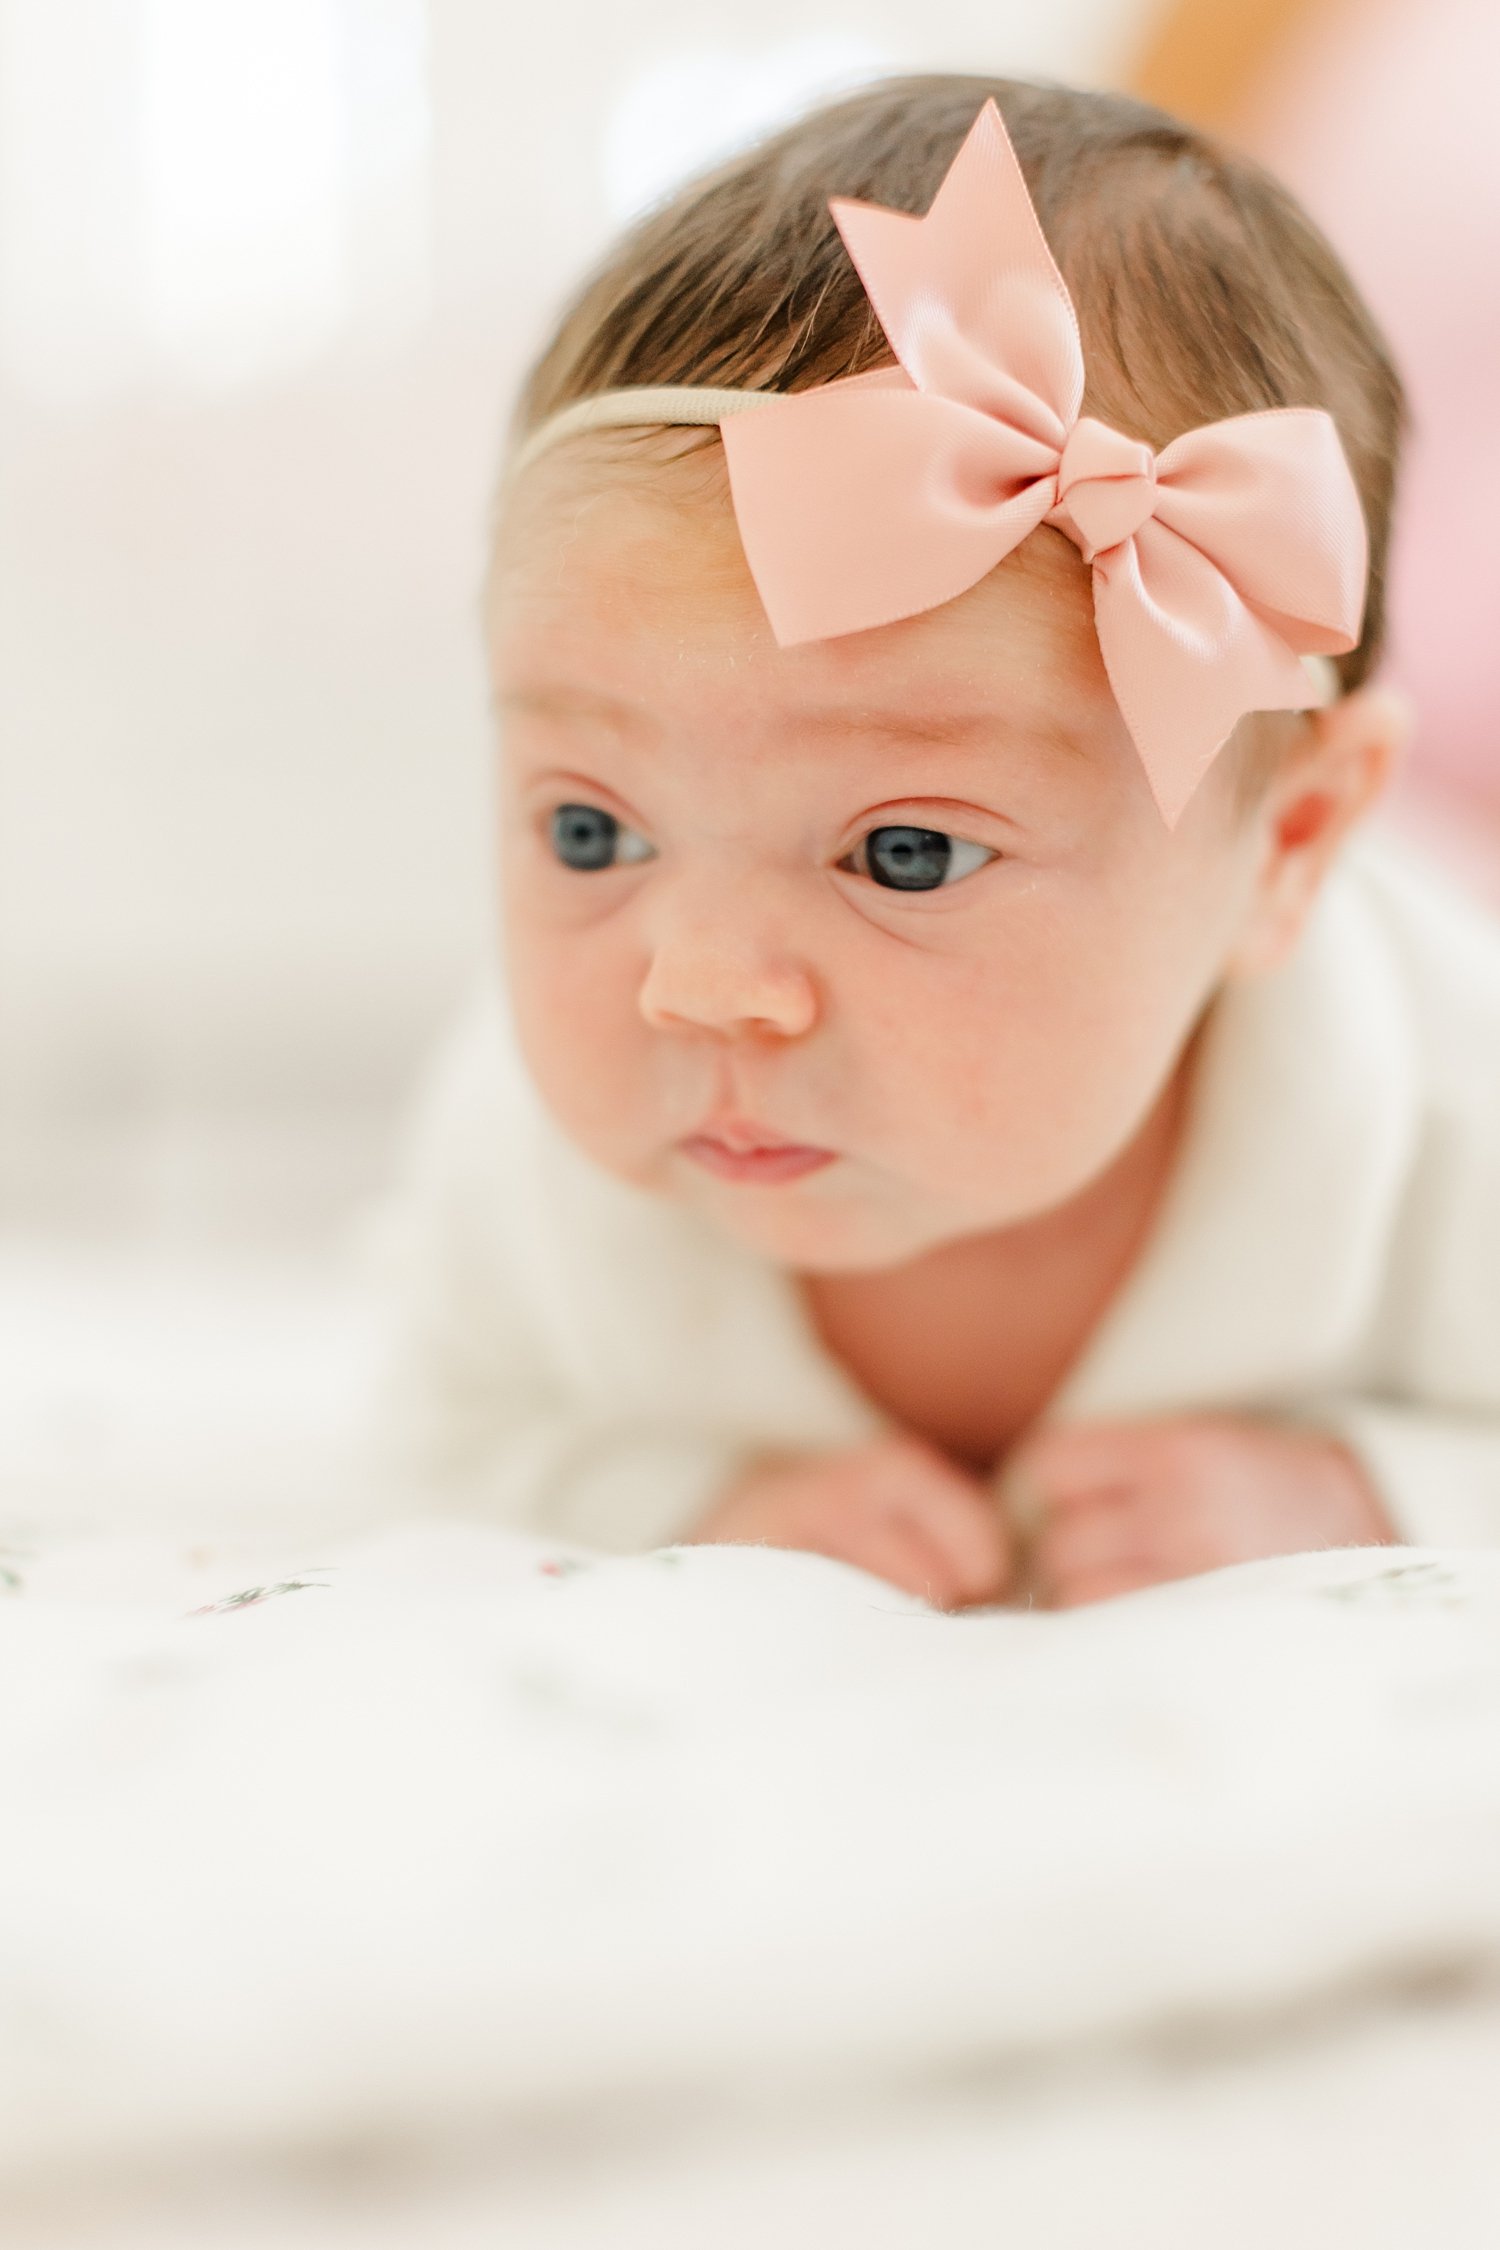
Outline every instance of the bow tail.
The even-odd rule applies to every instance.
[[[979,581],[1041,521],[1055,500],[1057,455],[1044,444],[962,404],[917,392],[895,370],[884,385],[860,378],[810,389],[725,420],[721,427],[736,520],[749,567],[778,644],[787,646],[896,621],[952,599]]]
[[[1290,643],[1248,605],[1218,566],[1189,541],[1156,520],[1096,559],[1092,572],[1098,638],[1111,686],[1163,817],[1173,828],[1217,752],[1242,716],[1257,710],[1303,710],[1318,704],[1319,692]]]

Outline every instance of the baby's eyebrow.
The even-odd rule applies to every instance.
[[[1007,713],[995,708],[953,713],[937,713],[906,710],[863,709],[853,706],[801,709],[793,717],[811,731],[888,739],[899,745],[924,744],[953,747],[1017,732]],[[1025,731],[1034,738],[1075,751],[1081,747],[1077,736],[1060,720],[1035,725],[1028,722]]]
[[[968,739],[994,726],[996,715],[990,711],[943,716],[906,711],[880,711],[840,705],[794,709],[785,715],[790,722],[816,732],[887,735],[899,741],[921,740],[944,743]],[[510,688],[500,700],[508,707],[543,713],[581,714],[628,721],[638,715],[636,707],[620,698],[587,689],[548,685]]]
[[[841,706],[824,709],[803,709],[794,714],[797,721],[814,731],[887,736],[902,742],[923,741],[946,744],[971,739],[994,728],[997,714],[990,712],[950,714],[873,710]]]
[[[839,704],[823,706],[800,706],[785,712],[785,723],[792,728],[850,739],[881,739],[898,746],[960,747],[1017,731],[1006,712],[994,708],[945,713]],[[546,715],[594,718],[626,728],[639,726],[648,716],[640,705],[600,691],[557,684],[515,685],[499,697],[499,708]],[[1077,752],[1082,746],[1077,735],[1060,719],[1036,725],[1028,721],[1025,731],[1032,739]]]
[[[498,699],[500,707],[542,714],[590,716],[616,721],[631,722],[642,716],[637,707],[619,698],[587,690],[547,686],[530,687],[516,686],[506,690]]]

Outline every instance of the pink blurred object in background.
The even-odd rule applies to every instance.
[[[1390,674],[1413,693],[1420,713],[1416,745],[1400,795],[1401,815],[1500,900],[1500,559],[1500,421],[1493,406],[1500,353],[1500,138],[1494,96],[1500,81],[1500,9],[1494,0],[1334,0],[1311,13],[1283,48],[1239,134],[1298,192],[1344,254],[1389,334],[1408,382],[1414,423],[1394,556]]]

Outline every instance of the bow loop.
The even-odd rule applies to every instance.
[[[923,218],[844,198],[832,198],[829,208],[891,347],[915,387],[1001,418],[1059,448],[1081,407],[1085,381],[1082,353],[1074,305],[1043,234],[1020,167],[993,100],[984,105]]]

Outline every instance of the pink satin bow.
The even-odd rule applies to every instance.
[[[1049,250],[994,100],[977,117],[924,219],[838,198],[829,206],[899,364],[789,395],[721,423],[738,529],[777,642],[785,646],[895,621],[962,594],[1044,522],[1066,532],[1091,564],[1097,632],[1111,686],[1165,819],[1173,824],[1236,721],[1249,710],[1306,709],[1322,700],[1301,656],[1344,653],[1358,642],[1369,563],[1363,509],[1331,416],[1319,409],[1283,409],[1230,418],[1178,437],[1160,453],[1081,413],[1085,374],[1074,306]]]

